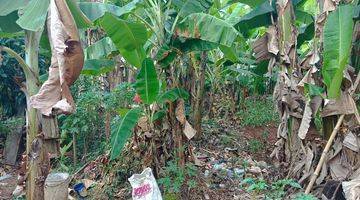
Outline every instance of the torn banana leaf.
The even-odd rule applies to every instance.
[[[75,21],[65,1],[66,0],[51,0],[47,21],[48,34],[50,42],[52,55],[51,60],[51,65],[49,69],[49,76],[47,81],[43,84],[38,93],[30,98],[30,105],[34,108],[38,109],[43,115],[50,116],[55,111],[58,113],[63,113],[68,114],[73,112],[75,108],[74,101],[71,95],[69,87],[78,77],[82,69],[84,61],[84,55]]]

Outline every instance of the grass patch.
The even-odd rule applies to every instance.
[[[273,123],[279,122],[279,118],[278,114],[275,109],[272,99],[273,98],[259,98],[255,99],[246,99],[243,105],[244,105],[237,114],[241,119],[241,125],[244,126],[250,126],[254,127],[266,125]]]

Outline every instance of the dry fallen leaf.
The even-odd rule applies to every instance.
[[[196,130],[190,125],[188,121],[185,120],[185,127],[183,131],[186,136],[189,140],[191,139],[195,136],[196,132]]]

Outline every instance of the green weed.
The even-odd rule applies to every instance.
[[[245,107],[240,110],[237,114],[241,119],[241,125],[244,126],[250,126],[254,127],[266,125],[272,123],[278,122],[279,120],[278,114],[275,110],[272,100],[273,99],[267,98],[265,99],[246,99],[245,102]]]
[[[292,179],[282,179],[272,183],[268,183],[263,179],[261,179],[245,178],[241,184],[241,186],[248,192],[255,196],[260,194],[264,194],[266,200],[273,200],[282,199],[286,194],[286,190],[284,190],[288,187],[296,188],[297,189],[301,189],[301,187],[299,183]]]
[[[248,147],[250,152],[253,153],[257,153],[263,149],[263,145],[265,145],[260,141],[256,139],[253,139],[249,140],[249,145]]]
[[[176,194],[180,193],[181,189],[184,185],[188,187],[188,189],[196,188],[197,184],[197,183],[194,179],[194,178],[197,174],[197,169],[195,165],[191,163],[187,163],[184,168],[178,166],[177,162],[178,159],[173,160],[168,162],[166,167],[163,169],[162,174],[163,178],[158,179],[159,186],[160,184],[164,189],[165,194]]]

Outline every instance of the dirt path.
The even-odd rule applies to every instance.
[[[203,184],[195,189],[190,196],[190,199],[234,200],[251,199],[250,195],[241,186],[242,181],[246,178],[251,177],[262,177],[269,180],[276,179],[281,175],[277,168],[273,166],[272,160],[269,155],[273,149],[273,145],[276,141],[277,127],[274,125],[266,125],[259,127],[242,127],[230,121],[220,121],[213,123],[204,123],[204,135],[202,139],[194,142],[194,153],[198,159],[203,163],[198,168],[202,177]],[[262,171],[250,173],[248,172],[250,168],[258,169]]]

